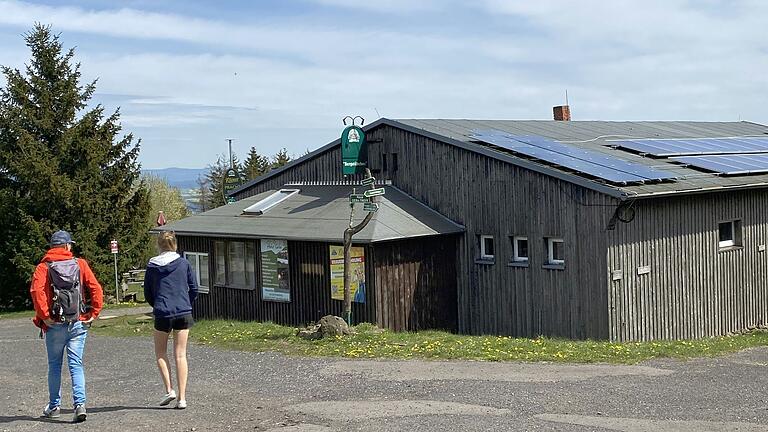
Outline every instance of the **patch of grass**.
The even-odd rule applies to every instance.
[[[0,319],[28,318],[31,319],[34,317],[34,311],[30,310],[23,310],[25,311],[5,312],[0,312]],[[104,306],[103,310],[109,310],[130,308],[137,307],[147,306],[147,304],[145,303],[123,302],[125,303],[113,304],[108,304]]]
[[[23,318],[27,318],[32,319],[34,315],[34,312],[30,310],[23,310],[25,311],[5,312],[0,313],[0,320],[5,319]]]
[[[545,338],[529,339],[493,336],[466,336],[437,331],[427,331],[415,333],[398,333],[380,330],[369,324],[356,325],[357,335],[313,341],[304,340],[296,336],[296,328],[267,323],[204,320],[197,323],[190,333],[190,339],[195,343],[233,350],[252,351],[271,351],[290,355],[313,356],[331,356],[351,358],[427,359],[438,360],[458,359],[492,361],[568,362],[589,363],[601,362],[630,364],[654,358],[668,357],[681,359],[722,355],[755,346],[768,346],[768,331],[756,331],[743,335],[684,341],[666,341],[631,343],[614,343],[599,341],[575,341]],[[151,335],[153,328],[151,320],[142,321],[137,315],[95,322],[93,328],[96,333],[111,336],[142,336]]]

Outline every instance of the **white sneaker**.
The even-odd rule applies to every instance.
[[[174,390],[171,390],[170,392],[165,395],[159,405],[162,406],[167,406],[171,402],[176,399],[176,394]]]
[[[187,408],[187,404],[185,400],[179,400],[176,405],[176,409],[185,409]]]
[[[50,405],[46,405],[43,412],[43,416],[47,418],[59,418],[60,416],[61,410],[59,406],[58,406],[51,408]]]

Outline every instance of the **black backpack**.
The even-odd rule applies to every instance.
[[[68,260],[51,262],[47,263],[49,278],[53,292],[53,305],[51,315],[53,320],[68,323],[78,322],[81,314],[86,312],[81,284],[80,269],[76,257]]]

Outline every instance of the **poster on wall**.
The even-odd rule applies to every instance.
[[[262,300],[271,301],[290,302],[290,286],[289,273],[288,250],[288,245],[287,240],[261,239],[261,246],[262,295]]]
[[[359,303],[365,303],[365,260],[363,247],[351,247],[350,252],[351,263],[350,274],[350,288],[352,301]],[[331,298],[337,300],[344,301],[344,259],[343,246],[335,246],[331,245],[330,251]]]

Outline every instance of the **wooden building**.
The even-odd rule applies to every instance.
[[[355,305],[355,317],[397,330],[440,327],[470,334],[495,334],[530,337],[541,335],[578,339],[641,340],[693,338],[723,334],[765,324],[768,318],[768,170],[729,171],[707,165],[704,156],[677,157],[683,155],[759,153],[768,132],[767,126],[746,122],[667,122],[400,120],[381,119],[365,127],[369,149],[369,164],[378,180],[411,201],[410,221],[425,218],[414,210],[420,206],[442,224],[438,228],[388,239],[360,238],[366,248],[366,303]],[[320,239],[285,234],[290,252],[291,304],[275,303],[260,299],[258,253],[254,258],[251,290],[234,289],[213,276],[209,293],[203,295],[196,311],[201,315],[276,321],[297,324],[339,311],[342,303],[329,297],[328,244],[341,240],[341,228]],[[248,238],[256,251],[260,238],[276,238],[260,227],[247,237],[222,218],[218,227],[199,227],[199,219],[232,209],[229,219],[239,219],[244,206],[292,185],[351,183],[340,187],[335,196],[347,194],[357,179],[342,178],[340,144],[338,140],[234,190],[237,203],[167,226],[180,234],[183,251],[217,254],[216,242],[226,238]],[[654,151],[675,148],[680,144],[714,146],[722,151],[695,153]],[[373,231],[391,223],[380,212],[370,226]],[[746,137],[756,150],[740,150],[735,137]],[[662,175],[639,177],[631,172],[637,167]],[[212,276],[216,271],[215,259],[206,262]],[[260,226],[258,218],[250,218],[254,227]]]

